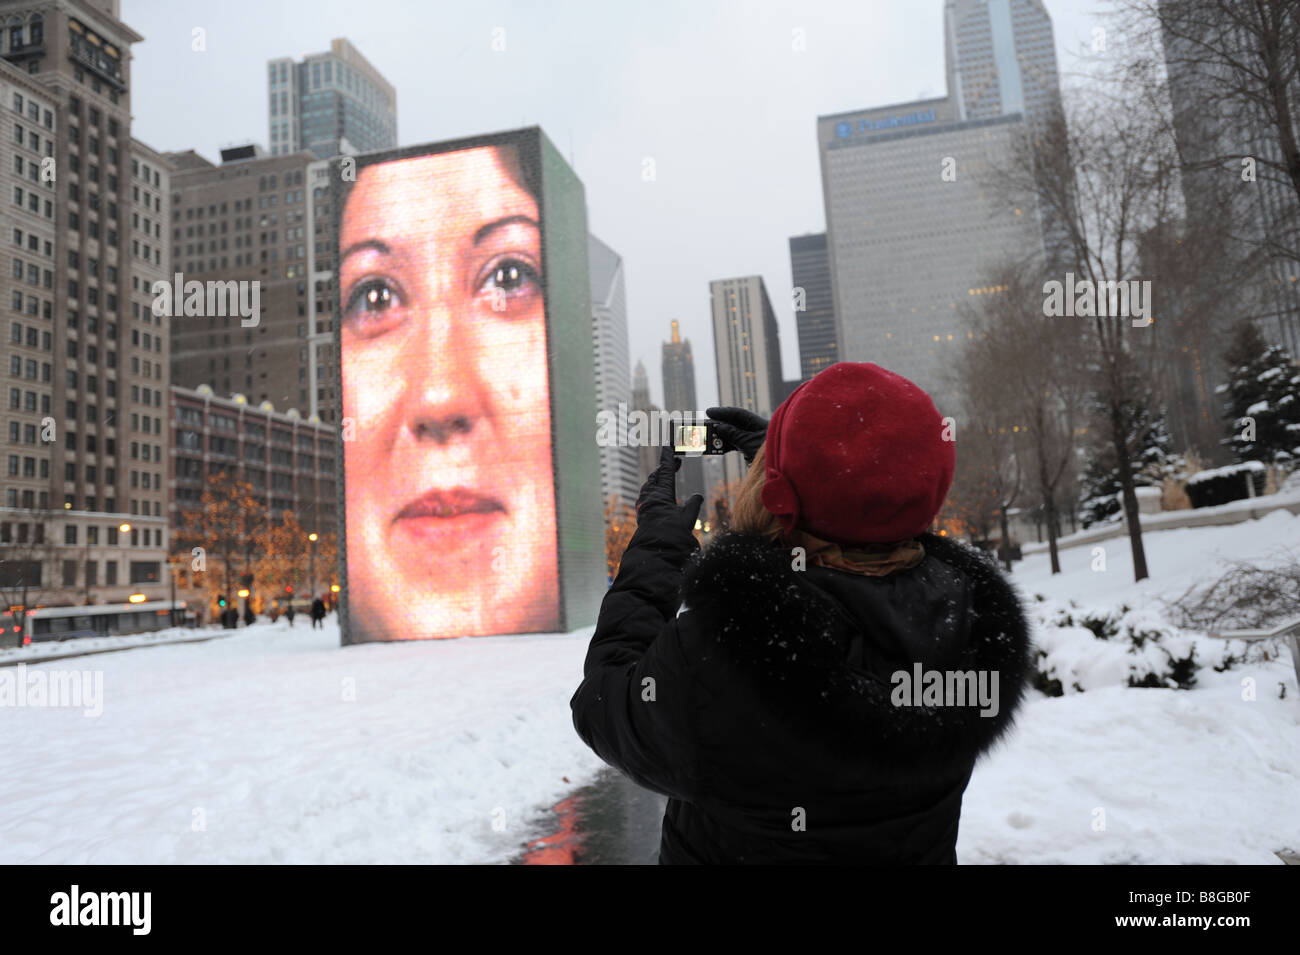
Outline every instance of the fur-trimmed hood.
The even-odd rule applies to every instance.
[[[815,566],[801,569],[789,549],[748,535],[723,534],[687,564],[680,595],[698,625],[682,629],[722,647],[722,655],[746,673],[763,699],[787,721],[816,734],[836,749],[910,761],[974,760],[1007,730],[1020,703],[1031,664],[1028,629],[1016,594],[996,566],[976,550],[930,533],[920,538],[927,555],[918,566],[883,577],[867,577]],[[917,663],[926,671],[981,671],[997,675],[997,714],[981,716],[979,706],[946,706],[897,704],[893,673],[914,674]]]

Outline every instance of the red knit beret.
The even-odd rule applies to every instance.
[[[911,381],[871,363],[838,362],[799,386],[772,414],[765,441],[766,482],[762,492],[763,505],[778,518],[785,531],[795,528],[842,545],[899,541],[925,532],[940,510],[953,479],[955,463],[954,441],[945,439],[943,419],[928,395]]]

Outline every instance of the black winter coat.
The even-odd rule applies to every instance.
[[[1030,671],[1029,635],[1017,597],[996,567],[980,553],[946,538],[924,534],[925,559],[914,568],[877,578],[814,566],[795,570],[790,549],[752,537],[728,533],[692,558],[693,538],[657,525],[638,528],[603,604],[584,667],[585,678],[571,702],[576,731],[599,756],[641,785],[670,797],[662,826],[660,863],[827,863],[954,864],[961,800],[976,760],[1009,727]],[[979,716],[980,707],[893,705],[891,675],[920,663],[925,670],[997,671],[999,709],[995,716]]]

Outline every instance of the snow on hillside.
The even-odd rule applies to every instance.
[[[0,707],[10,769],[0,777],[0,863],[340,863],[503,862],[516,855],[546,808],[591,779],[601,762],[575,736],[568,707],[591,633],[484,638],[339,648],[335,617],[323,631],[266,622],[210,642],[148,648],[27,666],[29,671],[98,670],[103,678],[103,715],[91,719],[75,708]],[[1217,672],[1205,668],[1189,692],[1105,685],[1053,699],[1034,692],[1009,737],[977,766],[965,802],[958,852],[962,863],[1131,862],[1277,862],[1275,850],[1300,850],[1300,696],[1288,657]],[[1063,552],[1064,575],[1050,577],[1045,553],[1017,565],[1013,578],[1026,598],[1158,612],[1160,598],[1214,573],[1217,558],[1255,558],[1300,542],[1300,519],[1282,511],[1246,524],[1149,533],[1145,539],[1153,579],[1133,585],[1126,540],[1106,542],[1106,571],[1093,572],[1091,547]],[[1242,677],[1256,679],[1258,699],[1242,700]]]

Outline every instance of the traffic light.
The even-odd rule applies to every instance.
[[[225,608],[227,605],[227,599],[225,595],[219,595],[217,599],[218,606],[221,608]]]
[[[293,591],[292,585],[285,585],[285,593],[292,595]]]

